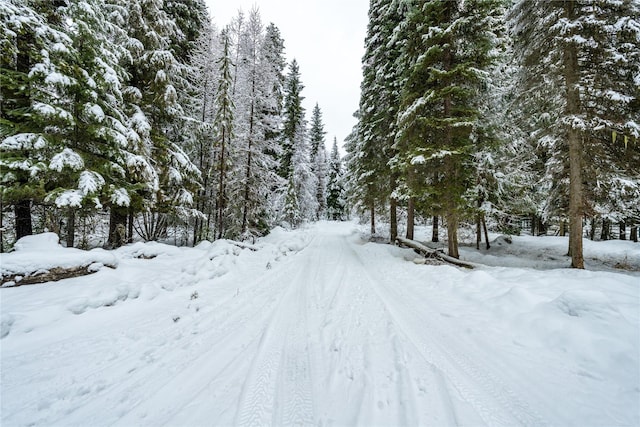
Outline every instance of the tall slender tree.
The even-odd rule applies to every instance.
[[[359,184],[364,190],[362,202],[374,208],[376,201],[383,204],[389,201],[390,237],[393,242],[397,234],[397,195],[395,191],[398,184],[398,174],[390,168],[388,161],[394,154],[394,141],[396,117],[398,109],[400,86],[400,70],[397,63],[403,41],[398,35],[406,13],[405,2],[398,0],[371,0],[369,10],[369,21],[365,43],[365,54],[363,60],[363,81],[361,87],[360,112],[358,158],[358,165],[354,164]]]
[[[310,146],[310,160],[313,172],[316,178],[317,183],[316,194],[316,198],[318,206],[318,211],[316,215],[316,220],[324,217],[326,213],[326,160],[325,135],[324,124],[322,120],[322,112],[317,102],[312,112],[311,125],[309,132]]]
[[[218,61],[219,67],[219,78],[216,102],[217,113],[215,119],[216,131],[217,167],[216,165],[218,175],[216,209],[216,232],[217,238],[221,238],[225,236],[226,221],[227,217],[226,212],[228,200],[227,190],[228,180],[228,172],[231,166],[230,142],[233,134],[233,120],[234,106],[232,98],[233,84],[233,80],[231,72],[233,65],[231,61],[231,41],[228,33],[228,29],[224,29],[221,36],[223,46],[222,55]]]

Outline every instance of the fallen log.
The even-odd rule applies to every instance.
[[[447,255],[440,251],[432,249],[416,241],[400,237],[397,237],[396,240],[399,244],[409,247],[417,251],[427,258],[433,258],[458,266],[470,269],[476,268],[475,264],[463,261],[460,260]]]
[[[47,270],[24,274],[14,274],[1,277],[0,287],[15,287],[27,285],[31,285],[57,281],[64,279],[84,276],[97,272],[102,265],[98,266],[94,264],[72,267],[68,268],[58,267],[51,268]],[[114,268],[116,267],[108,264],[104,267]]]

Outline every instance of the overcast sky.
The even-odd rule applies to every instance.
[[[295,57],[299,64],[302,81],[305,87],[302,94],[305,98],[303,105],[307,111],[306,118],[310,120],[313,107],[317,101],[321,109],[326,132],[326,144],[329,149],[335,135],[340,146],[355,124],[355,120],[352,115],[358,109],[361,77],[361,61],[364,51],[364,40],[367,23],[368,0],[206,0],[215,25],[221,28],[228,24],[241,8],[247,14],[255,4],[259,8],[264,25],[272,22],[279,28],[285,43],[285,54],[289,62]]]

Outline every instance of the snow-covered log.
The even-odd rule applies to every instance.
[[[18,274],[3,276],[1,278],[0,287],[13,287],[27,285],[39,284],[49,282],[58,281],[64,279],[85,276],[97,272],[104,265],[100,264],[90,264],[92,265],[70,267],[66,268],[62,267],[55,267],[48,270],[35,272],[31,274],[23,275]],[[115,268],[115,266],[108,265],[106,267]]]
[[[476,265],[471,263],[465,262],[447,255],[439,251],[430,248],[418,242],[397,236],[396,241],[400,244],[409,247],[417,251],[426,257],[435,258],[454,265],[466,268],[472,269],[476,267]]]

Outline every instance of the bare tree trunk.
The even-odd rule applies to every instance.
[[[110,210],[110,214],[109,235],[107,243],[107,247],[113,248],[117,248],[121,246],[125,243],[127,212],[124,208],[117,206],[112,206]]]
[[[571,266],[575,268],[584,269],[583,244],[583,213],[582,162],[583,144],[582,137],[578,129],[569,123],[568,134],[569,159],[570,171],[569,194],[570,242],[569,246],[571,253]],[[578,115],[581,111],[579,87],[579,67],[577,53],[577,47],[572,43],[566,43],[564,51],[564,69],[566,89],[566,101],[565,112],[566,116]],[[576,1],[565,1],[564,4],[566,17],[571,21],[575,20],[576,10]]]
[[[457,235],[458,223],[457,217],[454,213],[450,213],[452,214],[447,215],[447,223],[448,245],[448,255],[452,257],[457,259],[459,258],[458,241]]]
[[[590,230],[589,237],[591,241],[594,241],[595,237],[596,222],[596,218],[594,217],[592,217],[591,222],[591,226]]]
[[[480,249],[481,237],[481,219],[482,213],[480,209],[482,205],[482,199],[480,194],[477,196],[479,196],[477,202],[478,211],[476,217],[476,249],[478,250]]]
[[[25,236],[32,235],[33,231],[31,213],[31,199],[17,201],[14,206],[15,220],[16,240],[17,240]]]
[[[255,67],[256,67],[255,58],[254,58],[252,78],[252,87],[251,92],[252,98],[250,110],[250,115],[249,132],[248,143],[247,166],[245,180],[243,214],[241,231],[243,235],[247,229],[247,221],[249,205],[250,185],[252,154],[252,143],[254,128],[254,110],[256,87],[255,89],[256,84]]]
[[[638,227],[636,226],[632,226],[630,230],[630,240],[636,243],[638,242]]]
[[[414,199],[411,197],[408,202],[407,215],[407,223],[406,238],[412,240],[414,239],[414,226],[415,224]]]
[[[481,221],[482,219],[482,224],[484,231],[486,243],[486,249],[489,250],[491,246],[490,245],[489,239],[487,226],[486,223],[486,219],[484,215],[482,215]]]
[[[439,216],[434,214],[433,218],[432,235],[432,242],[439,242]]]
[[[217,229],[217,238],[220,239],[224,236],[224,232],[223,228],[224,224],[225,192],[225,159],[226,129],[223,129],[222,136],[221,150],[220,165],[220,170],[218,200]]]
[[[602,218],[604,219],[602,221],[601,240],[609,240],[611,231],[610,230],[610,221],[607,219]]]
[[[626,240],[626,224],[624,221],[620,221],[619,224],[619,239],[622,240]]]
[[[75,233],[76,211],[74,208],[68,208],[67,216],[66,239],[66,247],[70,248],[74,247]]]
[[[128,211],[128,220],[127,243],[132,243],[133,241],[133,234],[134,230],[133,226],[134,218],[134,213],[133,209],[130,205]]]
[[[536,235],[537,223],[537,216],[534,214],[532,214],[531,219],[531,235],[534,236]]]
[[[375,203],[372,201],[370,205],[370,231],[372,235],[375,235],[376,231],[375,224]]]
[[[243,235],[247,229],[247,221],[249,204],[250,186],[251,169],[252,155],[251,151],[252,147],[252,141],[251,136],[248,142],[248,152],[247,165],[245,177],[245,185],[242,223],[241,232]],[[250,131],[250,135],[253,131],[253,104],[251,108]]]
[[[481,237],[482,237],[481,232],[481,216],[479,212],[476,216],[476,249],[478,250],[480,249]]]
[[[395,244],[396,239],[398,230],[397,227],[397,200],[391,194],[390,199],[390,240],[391,244]],[[392,194],[396,187],[396,178],[394,174],[392,174],[390,180],[390,187]]]
[[[547,224],[544,223],[542,217],[538,217],[538,236],[546,235],[547,233]]]
[[[397,224],[397,202],[395,198],[391,198],[390,201],[390,242],[394,245],[398,233]]]
[[[448,255],[454,258],[459,258],[457,233],[458,221],[457,207],[454,200],[449,200],[445,205],[445,214],[447,222]],[[443,50],[443,67],[446,72],[451,69],[454,58],[453,53],[449,45]],[[451,155],[445,159],[445,170],[448,176],[453,180],[457,180],[457,167],[452,163]],[[452,98],[449,93],[444,97],[443,114],[444,119],[449,119],[452,114]],[[445,147],[451,147],[453,138],[451,126],[446,125],[444,132],[444,143]],[[451,11],[447,8],[446,14],[450,15]]]

